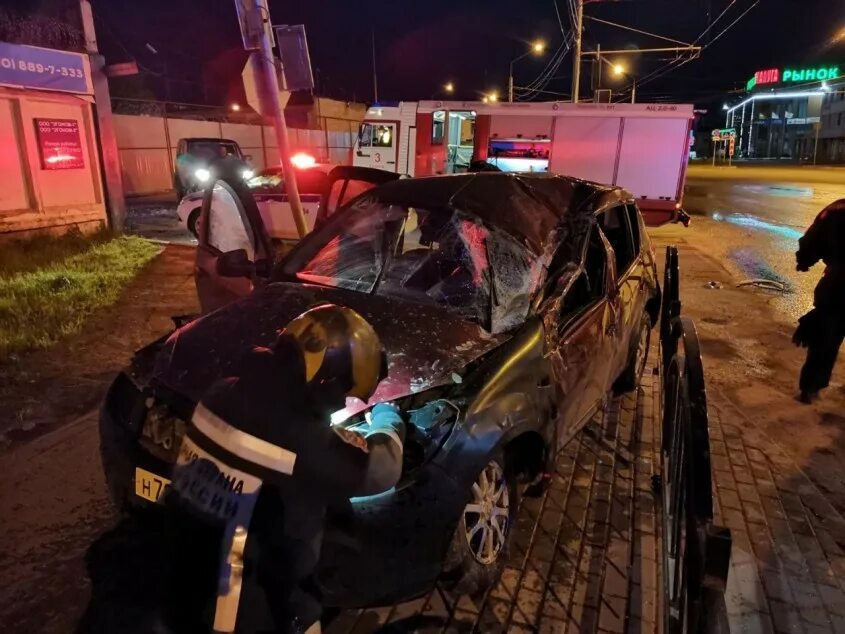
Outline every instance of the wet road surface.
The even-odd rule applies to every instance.
[[[845,197],[845,168],[768,167],[764,168],[748,167],[728,168],[693,167],[689,170],[684,199],[685,208],[695,216],[691,230],[697,233],[709,252],[723,260],[740,278],[769,280],[781,284],[786,292],[772,302],[782,320],[793,322],[812,306],[812,292],[823,269],[819,264],[810,273],[798,273],[795,269],[795,252],[798,240],[822,208],[834,201]]]

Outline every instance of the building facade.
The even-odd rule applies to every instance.
[[[90,63],[87,54],[0,42],[0,183],[0,237],[11,236],[22,237],[37,231],[63,232],[72,227],[85,231],[96,230],[106,224],[106,204],[98,146]]]
[[[737,134],[735,158],[765,160],[784,160],[796,162],[822,163],[845,161],[845,115],[839,116],[845,108],[845,65],[825,64],[819,66],[774,68],[757,71],[747,84],[745,96],[737,104],[726,104],[726,127],[735,129]]]

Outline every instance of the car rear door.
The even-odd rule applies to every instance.
[[[627,363],[631,337],[639,332],[640,320],[644,306],[645,281],[643,274],[643,265],[639,244],[639,224],[632,228],[628,205],[616,204],[601,212],[597,216],[598,224],[611,246],[616,274],[614,285],[616,293],[611,293],[611,301],[614,301],[618,309],[618,321],[616,330],[613,334],[615,339],[613,363],[611,369],[611,378],[615,378],[623,369]],[[638,224],[638,218],[634,216],[634,221]]]
[[[398,174],[379,169],[353,166],[337,166],[329,172],[322,198],[315,227],[321,226],[341,207],[354,198],[368,190],[381,184],[396,180],[400,177]]]
[[[273,260],[273,248],[257,209],[256,204],[249,190],[241,184],[231,185],[221,179],[206,189],[200,216],[194,274],[199,301],[203,313],[212,311],[250,293],[257,284],[263,283],[272,268]],[[220,274],[218,265],[223,254],[243,250],[251,267],[251,272],[238,277]]]
[[[605,398],[613,348],[612,339],[618,312],[609,295],[613,273],[613,266],[609,254],[609,246],[600,231],[594,226],[587,245],[582,268],[567,283],[557,309],[556,330],[550,356],[558,397],[557,445],[559,449],[577,433]]]

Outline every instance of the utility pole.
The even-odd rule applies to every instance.
[[[241,25],[245,49],[252,51],[250,62],[255,72],[256,89],[261,106],[261,114],[273,120],[287,194],[299,236],[303,237],[309,232],[300,199],[295,170],[290,160],[291,154],[287,128],[280,96],[279,75],[272,49],[270,16],[267,0],[234,0]],[[280,74],[284,82],[283,69]]]
[[[103,179],[105,183],[106,204],[110,227],[115,233],[122,233],[125,224],[126,210],[119,153],[113,122],[108,81],[104,71],[106,59],[99,54],[90,0],[80,0],[79,4],[85,40],[86,51],[89,55],[94,95],[99,153]]]
[[[373,82],[373,103],[377,104],[378,102],[377,75],[375,41],[375,37],[374,26],[371,30],[372,58]]]
[[[632,78],[632,85],[631,102],[633,105],[636,101],[636,92],[637,82],[636,78]]]
[[[575,45],[573,56],[573,71],[572,86],[571,90],[573,103],[578,103],[579,99],[580,72],[582,40],[583,20],[583,8],[584,0],[575,0],[576,4]]]

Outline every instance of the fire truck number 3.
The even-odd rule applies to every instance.
[[[381,161],[381,156],[379,152],[375,152],[377,153],[374,153],[374,162],[376,163],[380,163]]]

